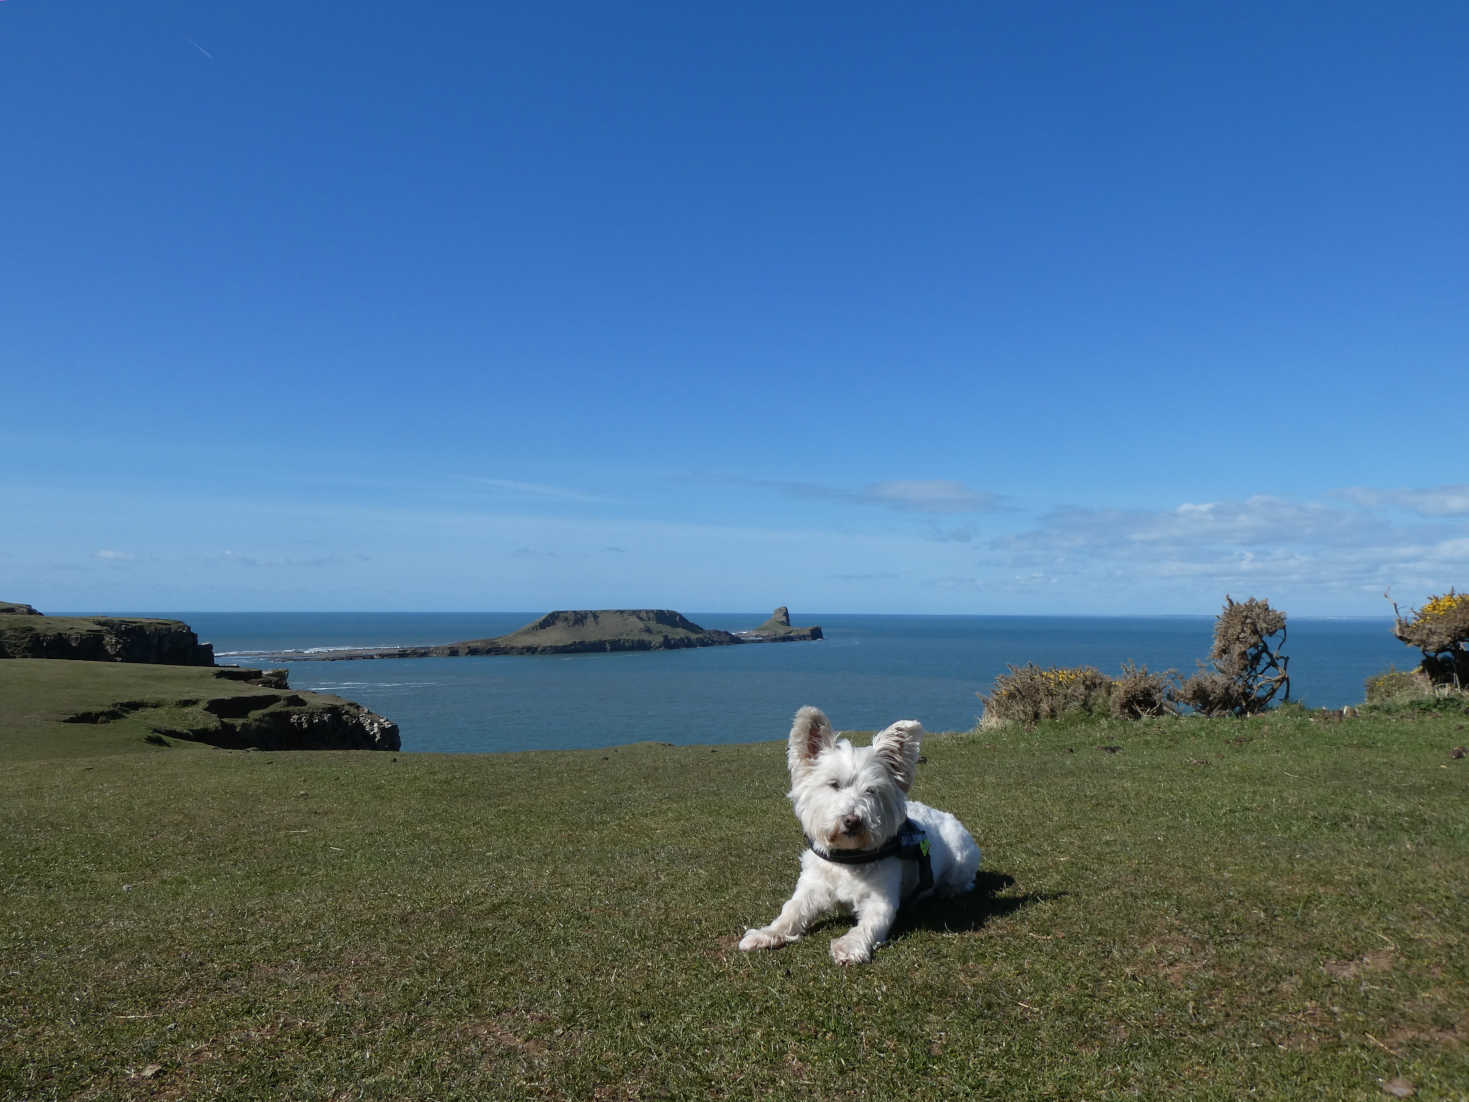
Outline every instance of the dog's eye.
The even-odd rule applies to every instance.
[[[876,793],[876,789],[873,787],[869,787],[864,790],[864,794],[867,796],[874,796]]]
[[[839,782],[835,780],[828,781],[828,787],[834,790],[838,790],[841,786]]]

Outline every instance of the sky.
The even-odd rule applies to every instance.
[[[1469,7],[1459,3],[1015,3],[481,4],[0,0],[0,450],[0,597],[51,610],[467,610],[633,607],[807,613],[1206,614],[1251,595],[1298,616],[1382,616],[1469,581],[1469,371]]]

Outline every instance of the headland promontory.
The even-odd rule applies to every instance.
[[[703,628],[677,611],[662,609],[608,610],[561,610],[550,612],[515,632],[500,636],[437,645],[378,648],[343,648],[289,656],[296,661],[327,661],[443,657],[533,655],[663,650],[822,639],[821,627],[792,627],[786,607],[782,605],[762,624],[747,631],[735,632]]]

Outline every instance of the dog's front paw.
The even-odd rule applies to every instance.
[[[766,929],[748,929],[739,944],[739,949],[743,951],[750,951],[760,949],[771,949],[783,947],[792,939],[776,934]]]
[[[872,955],[872,950],[865,937],[854,930],[833,941],[830,948],[832,958],[838,965],[858,964],[870,962]]]

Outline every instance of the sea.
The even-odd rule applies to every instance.
[[[982,710],[979,698],[1010,665],[1091,665],[1115,675],[1125,662],[1192,673],[1211,645],[1213,617],[1101,617],[802,614],[793,618],[798,625],[821,624],[824,640],[613,654],[309,661],[310,654],[324,649],[435,644],[505,634],[538,619],[539,612],[440,613],[151,612],[188,622],[223,664],[288,668],[292,687],[332,693],[366,706],[399,724],[404,752],[471,753],[606,747],[646,741],[680,744],[721,744],[783,739],[798,706],[817,704],[841,730],[875,730],[903,717],[918,719],[931,731],[972,730]],[[1363,701],[1365,678],[1390,667],[1409,668],[1418,657],[1391,635],[1391,620],[1291,619],[1285,646],[1293,698],[1313,708],[1338,708]],[[769,612],[690,614],[689,618],[707,629],[743,630],[764,622]]]

